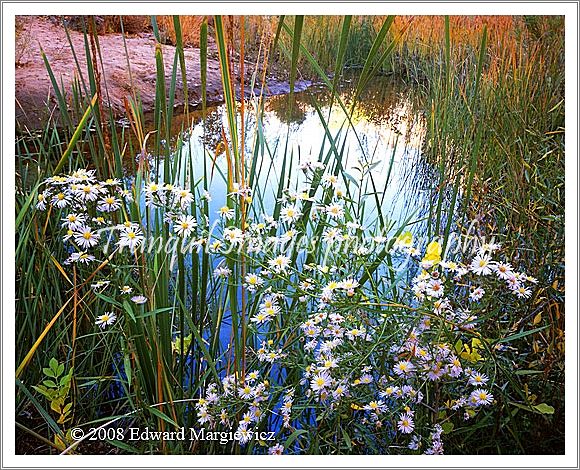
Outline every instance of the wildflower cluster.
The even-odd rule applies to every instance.
[[[96,178],[94,170],[79,169],[70,174],[50,177],[45,180],[37,198],[36,208],[41,211],[46,211],[57,216],[64,234],[62,239],[68,254],[63,264],[84,268],[93,269],[113,254],[122,253],[125,248],[132,254],[143,244],[144,236],[140,223],[130,221],[126,217],[126,205],[134,200],[132,192],[124,187],[123,183],[118,179],[109,179],[101,181]],[[102,329],[115,323],[118,316],[116,312],[109,311],[96,315],[95,324]],[[105,277],[92,282],[91,288],[97,292],[110,288],[111,280]],[[140,294],[129,297],[134,304],[147,303],[148,298]],[[121,285],[118,295],[129,296],[133,291],[133,286]],[[117,247],[113,253],[109,253],[110,247]]]
[[[228,365],[201,386],[195,407],[196,422],[212,430],[235,430],[239,446],[248,446],[253,431],[266,427],[276,432],[277,442],[257,452],[279,453],[300,451],[283,445],[296,429],[331,429],[337,423],[352,427],[352,439],[371,444],[385,454],[395,446],[404,447],[409,453],[443,454],[443,436],[453,422],[474,419],[494,404],[494,345],[485,336],[488,308],[502,289],[519,302],[531,297],[535,279],[518,271],[497,255],[501,247],[493,243],[481,244],[474,255],[465,254],[463,259],[445,259],[440,242],[436,239],[421,247],[410,232],[396,231],[394,236],[364,224],[336,175],[326,174],[315,161],[302,164],[308,185],[295,191],[285,190],[275,215],[241,212],[252,200],[250,189],[237,184],[231,190],[226,204],[212,211],[217,220],[212,225],[206,208],[213,197],[207,192],[200,194],[175,184],[147,181],[143,190],[135,190],[135,204],[143,199],[148,215],[142,220],[128,220],[125,204],[131,201],[131,195],[118,180],[97,181],[92,171],[80,170],[69,176],[49,178],[36,207],[59,211],[70,255],[66,262],[84,266],[104,258],[106,242],[136,257],[136,250],[146,243],[144,233],[165,230],[181,244],[204,249],[213,271],[207,304],[222,312],[221,299],[243,293],[245,315],[228,314],[233,334],[240,335],[235,317],[245,320],[244,365],[231,352],[230,345],[218,345],[228,353]],[[176,361],[187,361],[199,338],[172,323],[172,334],[182,336],[172,344]],[[125,275],[118,296],[130,296],[134,304],[145,304],[150,300],[137,291],[141,279]],[[114,323],[119,313],[108,310],[97,317],[96,324],[102,329]],[[402,276],[397,271],[397,258],[412,259]],[[110,288],[107,278],[93,283],[95,291]],[[302,252],[296,246],[299,236],[313,249]],[[203,324],[199,332],[203,342],[208,330]],[[244,258],[243,271],[238,265],[240,253]],[[320,188],[313,190],[313,181],[320,181]]]

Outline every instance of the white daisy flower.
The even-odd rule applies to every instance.
[[[238,245],[242,243],[244,236],[243,231],[238,228],[233,227],[235,228],[228,228],[224,230],[223,234],[224,240],[225,240],[233,245]]]
[[[187,189],[179,188],[175,187],[172,192],[177,199],[178,203],[182,209],[188,204],[190,204],[193,200],[193,194]]]
[[[219,266],[214,269],[214,277],[218,277],[225,278],[229,277],[232,273],[232,271],[228,268],[224,266]]]
[[[106,186],[116,186],[121,184],[121,182],[119,179],[115,178],[109,178],[105,180],[105,181],[101,183]]]
[[[381,400],[377,401],[372,401],[363,407],[366,411],[370,411],[379,414],[385,412],[387,409],[387,405],[382,402],[384,401]]]
[[[332,186],[334,187],[338,184],[338,180],[337,176],[328,174],[330,175],[325,175],[322,180],[322,184],[324,187],[328,187]]]
[[[328,228],[324,233],[323,237],[323,241],[328,242],[326,243],[331,243],[340,238],[342,234],[340,230],[336,228]]]
[[[268,261],[270,267],[276,271],[278,273],[285,272],[286,270],[289,266],[290,262],[290,258],[286,256],[282,255],[280,255],[275,258],[271,260]]]
[[[87,264],[90,262],[95,261],[95,257],[85,252],[78,252],[76,253],[72,253],[69,257],[65,262],[65,264],[76,263]]]
[[[83,214],[71,213],[62,219],[61,219],[64,227],[66,227],[71,230],[76,230],[83,226],[86,221],[86,216]]]
[[[496,273],[499,279],[506,280],[513,275],[513,270],[510,264],[506,263],[498,262],[499,263],[495,264],[492,268]]]
[[[281,444],[277,444],[268,448],[268,454],[271,455],[282,455],[284,452],[284,446]]]
[[[235,213],[234,209],[230,208],[227,206],[223,206],[218,210],[218,214],[223,218],[227,220],[231,220],[234,217]]]
[[[102,329],[106,328],[106,327],[111,325],[115,322],[117,317],[114,313],[110,312],[107,312],[99,316],[97,316],[95,323],[97,325]]]
[[[519,286],[513,289],[514,294],[519,298],[529,298],[531,295],[531,290],[523,286],[519,285]]]
[[[197,223],[194,217],[190,215],[182,215],[174,224],[174,229],[177,234],[185,238],[189,237],[193,231],[197,224]]]
[[[142,295],[139,295],[131,297],[131,301],[136,304],[145,304],[148,300],[148,298]]]
[[[470,292],[469,297],[472,301],[478,301],[482,298],[485,293],[485,290],[481,287],[477,287]]]
[[[478,275],[487,275],[491,274],[492,270],[493,263],[488,255],[478,255],[471,261],[470,268],[472,272]]]
[[[109,286],[110,285],[110,281],[108,280],[98,280],[98,281],[92,284],[91,283],[91,288],[95,290],[101,290]]]
[[[468,383],[469,385],[480,386],[484,385],[488,382],[489,378],[484,374],[481,374],[473,370],[469,376]]]
[[[415,368],[413,364],[409,361],[399,361],[394,367],[394,371],[396,375],[401,376],[408,376],[413,372]]]
[[[96,201],[99,195],[100,189],[97,185],[85,184],[86,185],[81,185],[76,189],[75,194],[81,201]]]
[[[144,239],[144,237],[140,228],[140,227],[134,225],[122,229],[120,234],[120,238],[117,244],[121,247],[128,247],[132,253],[140,246]]]
[[[399,430],[400,431],[405,434],[409,434],[413,432],[414,428],[414,424],[412,416],[410,414],[406,413],[401,415],[399,421],[398,420],[397,426]]]
[[[66,207],[70,204],[71,200],[70,195],[64,192],[59,192],[52,197],[51,202],[52,205],[58,207],[58,208],[62,208]]]
[[[322,371],[312,377],[310,386],[313,391],[320,393],[326,389],[331,383],[331,377],[326,371]]]
[[[243,387],[238,388],[238,396],[244,400],[248,400],[254,398],[255,394],[255,390],[248,384],[247,384]]]
[[[344,210],[341,204],[333,204],[328,206],[325,209],[326,213],[332,218],[337,219],[342,218],[344,215]]]
[[[288,206],[283,208],[282,207],[280,214],[280,219],[283,221],[291,223],[299,219],[301,215],[301,213],[299,209],[295,206]]]
[[[260,311],[250,318],[250,321],[259,325],[269,322],[271,318],[266,312]]]
[[[113,212],[120,208],[120,201],[112,195],[110,195],[100,200],[97,206],[97,210],[104,212]]]
[[[500,249],[502,245],[495,243],[483,243],[478,249],[478,253],[480,256],[484,256],[486,254],[491,254]]]
[[[89,248],[94,246],[98,243],[101,235],[93,231],[91,227],[85,225],[78,228],[74,233],[74,240],[77,244],[83,248]]]
[[[252,291],[263,285],[263,279],[258,275],[254,273],[250,273],[245,276],[245,280],[246,286],[248,289]]]
[[[47,200],[50,195],[50,194],[49,190],[44,190],[44,191],[38,194],[36,208],[39,210],[44,211],[46,208],[46,204]]]
[[[427,285],[426,294],[432,297],[436,297],[439,298],[443,296],[444,292],[444,287],[440,279],[432,279]]]
[[[494,396],[485,389],[475,389],[471,394],[469,398],[469,403],[474,403],[478,406],[487,405],[492,404]]]

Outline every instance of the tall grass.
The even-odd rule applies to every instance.
[[[426,114],[429,122],[426,155],[440,166],[441,184],[450,183],[461,190],[447,197],[464,209],[465,217],[458,221],[436,219],[436,224],[457,224],[466,228],[473,223],[482,233],[490,230],[507,235],[508,244],[505,248],[524,264],[547,287],[538,292],[530,309],[507,321],[505,327],[515,329],[526,323],[532,326],[548,326],[546,331],[524,338],[517,348],[530,369],[541,368],[542,374],[517,375],[510,387],[534,396],[534,400],[551,402],[557,405],[557,414],[563,413],[564,317],[564,228],[563,219],[564,197],[563,22],[562,18],[493,18],[475,19],[480,38],[479,46],[463,26],[467,20],[454,18],[442,28],[430,28],[432,19],[414,20],[419,29],[409,28],[407,45],[394,60],[394,68],[405,63],[412,83],[421,83],[427,99]],[[513,418],[489,424],[489,431],[507,442],[513,438],[524,450],[528,439],[540,441],[546,450],[563,435],[562,427],[555,434],[545,435],[541,423],[514,410]],[[508,410],[513,399],[507,393],[503,409]],[[421,44],[434,44],[434,51],[421,49]]]
[[[518,336],[527,373],[515,376],[505,363],[497,365],[502,390],[498,411],[473,428],[465,428],[450,436],[454,450],[468,452],[514,452],[509,440],[515,438],[521,452],[530,451],[526,439],[538,435],[544,416],[535,420],[517,404],[558,403],[563,364],[563,98],[561,37],[558,22],[531,23],[532,19],[452,19],[333,17],[211,18],[215,39],[208,32],[208,19],[185,23],[178,17],[159,19],[161,26],[171,29],[176,48],[172,63],[165,63],[159,45],[155,54],[157,81],[152,132],[147,132],[138,94],[125,101],[131,129],[119,130],[106,106],[100,109],[97,100],[107,101],[106,82],[97,76],[103,64],[97,35],[85,30],[86,71],[81,69],[71,93],[61,89],[44,57],[59,105],[58,127],[50,121],[39,135],[17,139],[17,363],[17,411],[38,413],[44,418],[18,428],[32,436],[42,436],[61,452],[72,444],[66,425],[52,421],[47,405],[33,396],[30,385],[40,383],[49,357],[74,367],[74,422],[88,427],[112,421],[149,423],[159,430],[172,430],[176,424],[195,425],[192,403],[210,383],[232,372],[242,383],[250,367],[245,351],[261,347],[257,338],[246,334],[251,313],[246,287],[240,283],[252,262],[238,253],[226,258],[234,280],[225,285],[211,275],[215,268],[205,250],[187,257],[179,252],[176,261],[162,251],[104,260],[83,280],[60,262],[68,256],[57,238],[58,218],[34,214],[39,182],[46,176],[83,167],[95,168],[101,179],[129,177],[135,197],[118,221],[143,220],[150,236],[170,237],[161,213],[142,204],[142,185],[152,180],[191,186],[194,197],[190,209],[198,220],[213,218],[207,201],[198,203],[214,178],[223,178],[230,195],[227,201],[238,227],[264,210],[267,188],[259,186],[265,175],[277,175],[274,217],[280,216],[282,197],[296,174],[297,156],[287,143],[280,162],[263,163],[273,153],[261,132],[249,137],[245,130],[251,117],[260,126],[264,111],[262,95],[241,105],[235,98],[236,71],[243,71],[245,54],[261,50],[264,84],[266,64],[288,68],[291,93],[299,73],[316,77],[328,88],[332,105],[343,109],[347,117],[343,129],[334,130],[314,97],[312,103],[324,127],[325,141],[316,157],[329,173],[347,181],[344,171],[346,133],[357,134],[351,119],[359,97],[373,74],[396,72],[417,88],[424,101],[428,125],[425,154],[439,169],[439,190],[432,196],[429,231],[447,241],[452,230],[465,230],[474,218],[483,234],[492,231],[508,235],[510,253],[547,287],[539,291],[529,312],[498,321],[496,329],[485,332],[490,337],[504,337],[530,327],[549,327],[536,334]],[[203,112],[206,107],[208,40],[217,44],[228,126],[221,136],[228,170],[220,172],[216,149],[204,147],[204,174],[195,174],[187,139],[187,124],[175,135],[174,105],[176,82],[181,77],[186,103],[188,93],[183,51],[189,37],[199,38]],[[111,441],[122,452],[241,452],[239,447],[170,442],[137,448],[124,442]],[[389,251],[385,249],[361,279],[377,292],[397,284]],[[100,278],[110,280],[114,288],[128,284],[149,299],[141,306],[92,291],[88,285]],[[125,314],[123,335],[94,332],[94,314],[114,307]],[[342,67],[359,67],[361,72],[352,103],[344,103],[339,90]],[[368,183],[377,214],[377,229],[390,226],[381,211],[383,197],[371,175]],[[310,222],[313,206],[306,202],[299,228],[305,232],[323,230]],[[342,444],[323,440],[302,451],[346,451]],[[249,186],[254,199],[235,204],[234,187]],[[497,449],[477,444],[476,432],[492,431]],[[290,345],[297,341],[291,330],[276,333]],[[323,181],[314,178],[308,195],[318,194]],[[320,263],[323,253],[312,253],[306,263]],[[464,215],[454,219],[444,211],[449,207]],[[220,340],[228,325],[230,342]],[[152,25],[158,41],[162,40],[155,20]],[[289,446],[300,436],[299,432],[285,441]],[[396,237],[405,230],[404,224],[394,230]],[[468,34],[475,21],[482,28]],[[294,370],[286,381],[299,380]],[[236,21],[245,32],[238,38]],[[169,83],[165,79],[167,67],[171,70]],[[346,427],[342,437],[350,443]],[[297,293],[289,304],[297,305]]]

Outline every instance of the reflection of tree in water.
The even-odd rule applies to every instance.
[[[202,144],[213,151],[217,148],[222,139],[223,122],[222,117],[224,112],[223,106],[220,106],[207,113],[205,120],[205,129],[199,138]]]
[[[406,86],[389,77],[379,76],[370,81],[358,97],[356,105],[356,113],[365,117],[367,121],[381,127],[389,126],[393,132],[400,134],[403,127],[408,132],[404,137],[408,139],[413,130],[414,126],[408,124],[416,124],[418,109],[416,98],[412,95],[412,91]],[[343,100],[348,110],[352,106],[356,85],[356,80],[352,80],[343,86],[341,94]]]
[[[274,113],[277,118],[282,122],[289,124],[301,125],[305,121],[307,112],[310,106],[309,94],[305,91],[300,93],[295,93],[292,99],[292,106],[290,106],[290,95],[284,95],[272,96],[267,99],[264,107],[266,111]]]
[[[412,94],[412,90],[390,77],[378,76],[369,81],[358,98],[354,112],[353,119],[360,118],[378,127],[389,127],[394,133],[399,134],[404,130],[406,141],[415,131],[415,125],[419,124],[420,119],[417,100]],[[332,100],[332,95],[326,87],[315,85],[302,92],[295,93],[291,112],[289,112],[289,95],[270,96],[265,103],[265,110],[272,112],[283,122],[301,125],[309,112],[314,112],[314,102],[323,111],[329,107],[332,101],[334,110],[338,111],[340,106],[336,99]],[[340,84],[340,98],[349,113],[354,99],[358,77],[347,78]]]

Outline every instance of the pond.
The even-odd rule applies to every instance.
[[[392,230],[391,234],[403,225],[410,226],[415,234],[424,233],[434,185],[438,182],[437,169],[425,160],[422,153],[426,128],[421,108],[413,91],[386,77],[375,77],[357,101],[355,109],[351,109],[356,80],[352,79],[343,83],[340,95],[342,103],[332,100],[324,87],[314,85],[294,95],[291,104],[289,94],[264,98],[263,107],[257,114],[258,100],[247,100],[244,114],[245,154],[248,174],[253,174],[256,179],[253,189],[255,202],[250,210],[250,217],[255,220],[271,214],[277,200],[280,180],[291,184],[290,193],[298,194],[305,190],[306,177],[300,166],[313,161],[325,161],[332,167],[340,160],[349,197],[359,201],[359,218],[366,227],[380,228],[380,216]],[[218,212],[227,199],[227,160],[223,142],[224,136],[229,141],[227,110],[225,105],[208,108],[205,120],[200,112],[192,112],[193,125],[179,135],[184,141],[181,157],[172,161],[181,162],[180,175],[193,174],[190,182],[179,176],[174,183],[193,187],[202,183],[204,174],[210,175],[207,189],[211,195],[209,206],[210,225],[219,220]],[[227,350],[232,340],[231,315],[226,309],[219,336],[221,348]],[[241,117],[238,113],[238,129],[241,129]],[[364,168],[367,175],[363,178],[360,170]],[[214,270],[221,261],[213,261]],[[161,165],[158,173],[164,173]]]
[[[374,224],[377,220],[379,206],[385,220],[391,221],[396,228],[405,221],[419,218],[428,206],[429,193],[436,181],[436,170],[421,157],[425,133],[425,121],[414,93],[389,77],[375,77],[357,101],[355,109],[351,112],[351,106],[356,80],[344,81],[340,95],[344,108],[336,100],[332,101],[326,88],[315,85],[295,94],[291,107],[289,94],[264,98],[263,109],[256,120],[257,99],[247,101],[244,120],[245,144],[245,157],[248,174],[253,172],[257,180],[254,191],[258,194],[264,212],[271,211],[276,199],[280,179],[293,184],[288,190],[296,192],[302,191],[305,180],[300,164],[328,158],[328,165],[335,165],[338,155],[345,174],[343,184],[348,186],[349,195],[360,200],[373,199],[363,217],[366,224]],[[180,159],[184,166],[193,163],[194,178],[201,178],[206,170],[211,176],[209,191],[211,195],[210,214],[215,217],[219,208],[224,205],[227,193],[226,178],[227,166],[222,133],[228,135],[227,113],[225,105],[208,108],[205,121],[200,112],[192,113],[193,123],[186,135],[185,158]],[[364,187],[360,185],[362,167],[369,171],[372,178],[366,178]],[[238,129],[242,125],[238,114]]]

